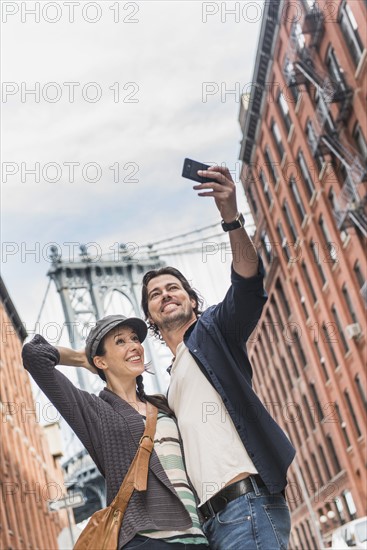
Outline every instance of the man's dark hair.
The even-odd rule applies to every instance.
[[[195,302],[194,312],[196,316],[200,315],[204,303],[203,299],[197,291],[190,285],[188,281],[180,271],[175,268],[167,266],[169,267],[164,267],[154,270],[149,271],[144,275],[142,283],[142,300],[141,304],[144,312],[145,318],[148,323],[148,327],[153,333],[157,337],[162,340],[161,334],[157,325],[149,321],[148,294],[147,288],[150,281],[155,278],[162,275],[172,275],[180,281],[184,289]]]

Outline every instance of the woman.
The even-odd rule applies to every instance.
[[[144,430],[144,417],[146,413],[146,401],[150,401],[159,411],[153,452],[150,459],[147,492],[133,492],[124,517],[119,538],[119,549],[145,548],[149,550],[176,550],[208,548],[206,539],[201,531],[195,505],[195,499],[184,470],[182,450],[175,421],[164,396],[145,396],[142,374],[144,370],[144,350],[142,344],[147,334],[147,327],[141,319],[125,317],[121,315],[111,315],[99,320],[89,334],[86,343],[86,356],[91,366],[86,365],[84,353],[51,346],[42,336],[37,335],[23,349],[23,363],[38,385],[72,428],[90,454],[106,481],[107,504],[113,500],[132,461]],[[98,373],[106,382],[106,386],[98,396],[76,388],[71,381],[54,367],[58,364],[86,367]]]

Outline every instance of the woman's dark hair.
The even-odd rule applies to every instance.
[[[139,397],[141,401],[149,401],[152,405],[156,406],[158,410],[163,412],[171,416],[175,416],[173,412],[170,408],[168,404],[167,398],[162,394],[148,395],[145,394],[143,380],[143,376],[139,375],[136,379],[137,383],[137,392]]]
[[[149,321],[148,294],[147,288],[149,282],[153,279],[162,275],[172,275],[180,281],[184,289],[195,302],[194,312],[196,316],[200,315],[204,300],[196,290],[190,285],[188,281],[180,271],[172,267],[167,266],[156,270],[150,270],[144,275],[142,283],[142,300],[141,304],[149,328],[157,338],[163,340],[157,325]]]
[[[152,395],[146,395],[145,393],[143,381],[143,376],[139,375],[136,379],[137,389],[137,393],[140,400],[144,402],[148,401],[152,404],[157,407],[158,410],[167,414],[171,416],[175,416],[173,412],[170,408],[167,400],[165,396],[160,394]],[[98,346],[96,353],[97,356],[101,356],[105,355],[105,338],[107,335],[103,337]],[[103,381],[107,382],[104,370],[100,369],[96,367],[98,374]]]

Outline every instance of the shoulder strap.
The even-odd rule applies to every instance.
[[[148,470],[150,457],[154,446],[154,440],[158,409],[150,403],[146,401],[146,409],[147,409],[145,430],[140,440],[138,449],[128,471],[116,496],[110,506],[123,512],[125,511],[134,489],[138,491],[145,491],[147,487]]]

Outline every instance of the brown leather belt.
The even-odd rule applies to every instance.
[[[225,508],[228,503],[245,494],[254,490],[250,477],[245,478],[223,488],[211,498],[198,508],[205,520],[215,516],[219,512]],[[258,487],[264,487],[265,485],[263,481],[259,475],[254,475],[252,476],[254,478]]]

